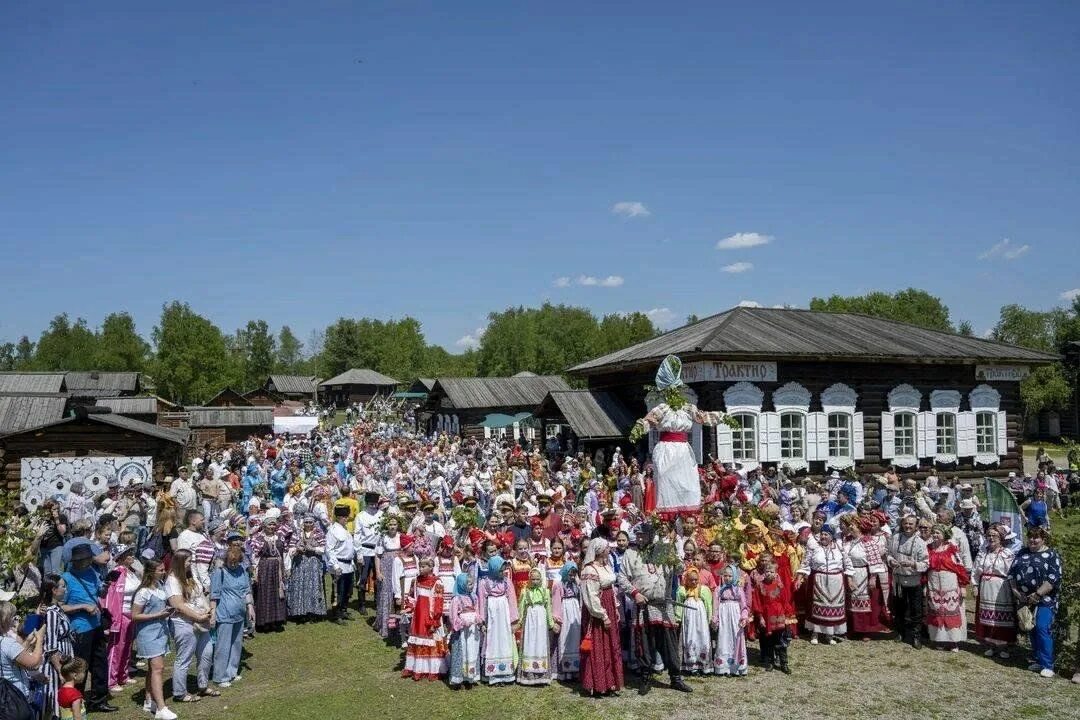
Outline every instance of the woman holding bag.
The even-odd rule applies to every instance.
[[[615,575],[608,565],[609,547],[608,541],[602,538],[594,538],[588,543],[581,573],[582,602],[587,612],[583,613],[581,651],[582,655],[581,676],[582,687],[593,696],[617,693],[623,686],[622,655],[619,638],[619,615],[615,600]]]

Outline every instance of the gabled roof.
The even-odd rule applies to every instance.
[[[317,379],[313,376],[279,375],[269,375],[268,383],[272,383],[277,393],[284,394],[302,394],[311,395],[315,394],[317,388],[316,381]]]
[[[483,408],[520,407],[530,410],[540,404],[548,393],[554,390],[566,390],[570,389],[561,376],[534,376],[523,377],[438,378],[432,390],[432,395],[443,394],[455,409]]]
[[[345,385],[349,384],[364,385],[387,386],[395,386],[399,384],[399,381],[370,369],[350,369],[330,379],[320,383],[318,387],[324,387],[334,385]]]
[[[193,428],[204,427],[256,426],[273,426],[274,408],[270,407],[190,407],[186,409],[190,413],[189,427]]]
[[[885,361],[908,363],[1004,362],[1041,365],[1058,361],[1057,355],[974,337],[969,337],[861,314],[814,311],[802,309],[781,309],[737,307],[623,349],[574,366],[568,372],[586,374],[634,366],[655,364],[668,354],[675,354],[685,361],[708,357],[739,358],[774,358]]]
[[[551,391],[533,414],[546,418],[556,414],[563,417],[580,439],[606,439],[623,438],[628,435],[636,419],[613,394],[604,391],[584,390]]]
[[[423,393],[429,393],[433,388],[436,381],[434,378],[417,378],[410,386],[408,391],[414,393],[418,392]]]
[[[35,426],[23,428],[17,431],[5,434],[4,439],[17,435],[32,432],[36,432],[49,428],[70,423],[87,422],[110,426],[127,431],[163,440],[180,445],[185,445],[189,436],[189,431],[184,429],[163,427],[120,415],[106,412],[85,414],[81,417],[74,415],[58,419]]]
[[[15,393],[57,393],[64,392],[66,388],[64,373],[38,372],[0,372],[0,392]]]
[[[124,393],[136,393],[139,389],[140,373],[136,372],[71,371],[66,373],[66,385],[69,392],[73,395],[114,397]]]
[[[67,402],[66,396],[55,394],[30,395],[4,394],[0,396],[0,435],[18,432],[28,428],[37,427],[51,423],[63,418]]]
[[[210,400],[206,401],[205,406],[213,406],[214,402],[220,399],[224,399],[241,406],[250,406],[251,402],[241,393],[230,387],[226,387],[213,396]]]

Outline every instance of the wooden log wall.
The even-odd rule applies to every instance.
[[[765,392],[763,411],[773,411],[772,391],[793,380],[811,392],[810,412],[821,411],[820,393],[834,383],[845,383],[858,393],[857,409],[864,414],[864,459],[856,462],[856,471],[866,473],[883,473],[889,464],[881,458],[881,413],[888,409],[887,395],[895,387],[906,382],[922,392],[922,410],[929,410],[929,395],[934,390],[958,390],[961,394],[961,410],[969,410],[967,394],[982,382],[975,380],[974,365],[917,365],[807,361],[803,362],[778,362],[777,382],[754,383]],[[1019,383],[990,383],[1001,395],[1001,409],[1007,412],[1007,453],[996,466],[975,467],[971,458],[961,458],[958,464],[937,470],[939,475],[964,479],[1007,476],[1009,471],[1023,471],[1023,451]],[[616,394],[632,414],[645,414],[645,385],[654,384],[654,373],[638,371],[589,377],[589,388],[608,390]],[[707,382],[693,384],[701,409],[724,410],[723,392],[734,383]],[[707,431],[704,435],[704,452],[715,454],[715,435]],[[825,470],[823,462],[811,462],[810,474],[821,474]],[[924,477],[930,473],[930,466],[903,474]]]
[[[76,421],[47,428],[37,432],[19,434],[0,440],[0,484],[10,489],[18,489],[21,481],[21,462],[23,458],[42,457],[131,456],[149,456],[153,458],[153,472],[156,481],[167,475],[174,474],[181,461],[183,446],[165,440],[130,432],[122,429],[90,422]]]

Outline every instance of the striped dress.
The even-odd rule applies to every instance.
[[[44,656],[41,671],[48,680],[45,690],[44,718],[59,717],[60,710],[57,698],[58,689],[63,684],[60,674],[51,661],[55,655],[61,663],[74,657],[69,619],[59,605],[53,604],[45,610],[45,631],[43,645]]]

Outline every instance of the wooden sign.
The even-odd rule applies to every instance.
[[[684,363],[682,370],[682,379],[686,383],[708,382],[712,381],[723,382],[736,382],[740,381],[755,382],[775,382],[777,378],[777,363],[765,361],[701,361]]]
[[[992,365],[976,365],[976,380],[990,382],[1018,382],[1026,378],[1030,373],[1030,369],[1026,366]]]

